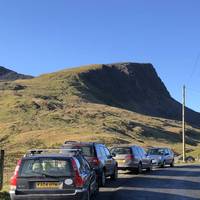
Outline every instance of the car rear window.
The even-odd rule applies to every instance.
[[[164,153],[164,149],[149,149],[148,152],[149,155],[163,155]]]
[[[76,146],[64,146],[62,152],[63,153],[68,153],[68,151],[63,150],[65,149],[80,149],[82,153],[85,157],[94,157],[95,155],[94,149],[93,146],[89,146],[80,145]]]
[[[120,148],[115,148],[111,149],[111,153],[115,153],[116,155],[120,155],[131,154],[131,149],[127,147],[118,147]]]
[[[32,177],[45,176],[43,175],[50,176],[56,176],[60,177],[64,176],[72,176],[72,168],[70,159],[66,160],[67,159],[43,158],[40,158],[36,159],[29,159],[23,160],[23,161],[20,168],[19,175],[21,177]]]

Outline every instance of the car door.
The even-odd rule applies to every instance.
[[[173,160],[172,152],[168,149],[166,149],[166,153],[168,154],[167,159],[167,164],[171,164]]]
[[[169,154],[166,148],[165,150],[164,148],[163,153],[165,164],[169,164]]]
[[[85,188],[86,187],[88,188],[90,184],[90,176],[91,176],[90,172],[86,169],[85,165],[85,161],[84,161],[82,156],[76,156],[76,158],[78,162],[77,164],[78,166],[79,171],[84,180],[85,184]]]
[[[108,173],[108,175],[110,175],[114,173],[115,165],[115,161],[112,157],[110,152],[105,146],[103,147],[106,157],[106,161],[105,162]]]
[[[105,167],[105,175],[107,176],[109,173],[109,166],[107,162],[107,157],[105,152],[104,147],[103,145],[99,145],[99,149],[101,153],[101,157],[102,167]]]
[[[139,147],[138,148],[138,149],[140,153],[142,161],[142,164],[143,168],[148,168],[149,166],[149,158],[147,158],[147,155],[143,148]]]
[[[95,171],[92,169],[88,161],[84,158],[82,158],[85,171],[89,176],[90,191],[93,192],[95,192],[97,186],[96,175]]]
[[[141,157],[139,151],[136,146],[133,146],[132,149],[134,159],[133,163],[133,167],[136,168],[137,168],[141,159]]]

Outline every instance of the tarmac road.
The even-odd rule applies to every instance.
[[[145,172],[140,175],[133,175],[128,172],[124,172],[120,171],[119,178],[116,182],[108,180],[106,187],[100,189],[100,192],[96,200],[196,200],[200,200],[200,165],[188,165],[186,166],[179,166],[172,168],[156,169],[149,173]]]

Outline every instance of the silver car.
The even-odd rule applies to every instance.
[[[116,161],[118,162],[118,169],[123,170],[129,170],[133,172],[140,173],[141,173],[143,169],[146,169],[147,171],[151,171],[152,167],[152,161],[143,148],[139,146],[134,145],[132,146],[127,146],[115,147],[111,148],[111,153]]]
[[[171,149],[167,148],[150,148],[147,153],[151,158],[154,165],[161,167],[165,167],[166,165],[170,165],[172,168],[174,165],[174,153]]]

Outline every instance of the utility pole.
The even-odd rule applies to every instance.
[[[183,96],[182,111],[182,136],[183,150],[183,162],[185,162],[185,106],[186,92],[186,88],[184,84],[183,89]]]

